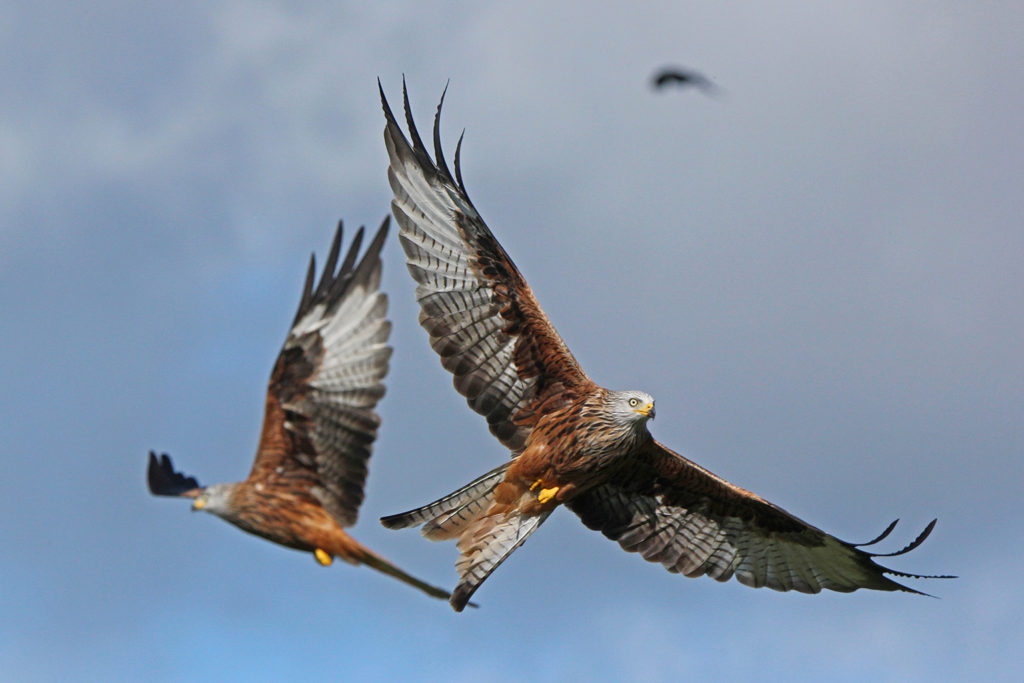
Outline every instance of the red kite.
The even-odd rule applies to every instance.
[[[357,266],[356,261],[363,236],[361,227],[337,273],[342,234],[340,222],[323,273],[314,291],[315,257],[311,259],[299,307],[269,382],[261,437],[252,469],[246,481],[201,487],[195,479],[175,471],[168,455],[149,454],[148,485],[154,495],[194,498],[193,509],[213,513],[243,530],[289,548],[312,553],[320,565],[329,566],[335,557],[354,564],[365,564],[438,598],[449,599],[449,593],[415,578],[356,541],[342,529],[354,525],[362,501],[368,461],[380,420],[374,409],[385,390],[383,383],[391,353],[386,295],[378,291],[381,275],[380,252],[389,226],[386,218]]]
[[[402,90],[411,144],[398,125],[381,88],[393,210],[421,309],[419,319],[444,367],[454,374],[454,384],[473,410],[486,417],[491,431],[511,452],[512,459],[430,505],[381,519],[389,529],[423,525],[423,535],[432,540],[457,538],[459,582],[449,602],[460,611],[480,584],[563,503],[587,525],[647,559],[690,577],[706,575],[723,582],[734,575],[743,585],[815,593],[823,589],[847,592],[862,588],[918,592],[885,576],[924,578],[875,564],[873,555],[815,528],[769,502],[718,477],[652,439],[646,423],[656,415],[653,397],[641,391],[610,391],[594,383],[583,371],[536,301],[530,287],[475,208],[461,179],[459,138],[452,175],[443,156],[438,130],[443,94],[433,129],[434,160],[424,145],[412,120],[407,93]],[[890,555],[906,553],[922,543],[934,527],[933,520],[910,546]]]

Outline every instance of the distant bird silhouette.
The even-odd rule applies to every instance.
[[[693,71],[675,67],[666,67],[657,72],[652,79],[652,83],[655,88],[660,90],[670,85],[689,86],[696,87],[709,94],[713,93],[717,88],[710,80],[701,74]]]

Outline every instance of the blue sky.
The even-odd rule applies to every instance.
[[[0,212],[0,409],[5,470],[0,489],[0,669],[13,680],[276,680],[490,680],[750,678],[798,680],[1019,680],[1022,673],[1024,528],[1019,502],[1024,472],[1024,229],[1024,137],[1021,132],[1024,11],[1014,3],[646,3],[557,4],[248,2],[214,0],[201,3],[1,3]],[[567,510],[555,515],[477,593],[480,609],[460,614],[366,568],[318,567],[312,558],[265,543],[175,501],[152,499],[143,485],[146,450],[166,451],[205,484],[245,477],[255,448],[266,380],[297,303],[308,254],[326,252],[336,220],[376,226],[390,208],[376,77],[397,104],[404,73],[422,127],[450,78],[443,132],[451,149],[464,127],[463,173],[471,195],[589,375],[607,387],[645,389],[658,399],[657,439],[846,541],[866,541],[899,516],[893,551],[939,516],[933,537],[892,566],[909,571],[960,574],[960,580],[913,584],[942,598],[876,593],[796,595],[673,576],[586,529]],[[430,582],[453,585],[455,546],[383,529],[375,519],[431,500],[499,463],[507,455],[457,394],[426,343],[398,244],[389,239],[384,256],[395,352],[357,538]],[[650,90],[650,73],[669,62],[697,68],[722,86],[720,97]]]

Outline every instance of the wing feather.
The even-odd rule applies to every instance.
[[[874,558],[888,555],[872,554],[817,529],[780,508],[716,476],[654,441],[634,461],[632,469],[613,483],[607,483],[584,493],[568,504],[586,525],[619,542],[626,551],[637,552],[646,560],[663,564],[670,571],[693,577],[706,575],[723,582],[734,576],[742,585],[814,593],[827,589],[846,593],[861,588],[918,592],[891,579],[886,575],[912,576],[877,564]],[[934,527],[934,520],[922,534],[901,553],[917,547]],[[892,530],[891,526],[871,543],[881,540]]]
[[[362,501],[368,461],[380,421],[374,409],[385,392],[383,383],[391,354],[386,295],[379,291],[381,272],[380,252],[389,227],[386,218],[360,260],[359,255],[364,229],[359,229],[339,267],[342,227],[340,223],[318,285],[313,289],[315,262],[312,258],[296,317],[279,356],[269,384],[262,437],[249,480],[294,481],[295,475],[306,478],[311,492],[342,527],[354,524]]]
[[[595,389],[539,306],[525,280],[473,206],[461,177],[461,137],[455,152],[454,178],[443,156],[438,125],[444,96],[438,106],[433,129],[434,160],[425,146],[411,114],[406,88],[402,90],[409,138],[405,137],[381,89],[382,103],[387,122],[384,135],[390,161],[388,176],[394,195],[392,207],[410,272],[417,283],[416,296],[421,306],[420,322],[430,336],[431,344],[454,377],[454,385],[474,410],[487,418],[491,432],[513,451],[521,450],[541,405]]]

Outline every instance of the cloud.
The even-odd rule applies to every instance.
[[[229,1],[154,7],[118,2],[66,7],[60,14],[25,4],[0,14],[0,56],[10,67],[0,85],[0,308],[6,325],[0,364],[9,466],[0,511],[8,519],[0,574],[21,595],[0,598],[16,630],[0,659],[14,678],[57,677],[82,657],[54,657],[54,642],[71,653],[103,652],[95,673],[137,677],[153,671],[135,652],[160,652],[164,662],[199,661],[204,671],[238,672],[253,651],[252,669],[329,678],[341,660],[380,678],[554,677],[561,673],[726,676],[984,678],[1009,671],[1020,591],[999,576],[1020,563],[1019,498],[1024,319],[1017,301],[1021,278],[1019,90],[1012,66],[1022,61],[1018,11],[939,4],[928,11],[882,3],[842,7],[654,4],[554,5],[247,3]],[[865,540],[899,514],[905,539],[936,514],[942,516],[933,538],[898,565],[908,570],[962,573],[965,579],[935,584],[942,601],[898,595],[781,595],[669,575],[581,527],[570,513],[554,517],[485,585],[477,614],[451,615],[348,566],[321,570],[306,559],[149,499],[140,479],[147,448],[166,448],[206,482],[245,476],[255,442],[267,373],[294,308],[309,251],[324,253],[334,221],[376,224],[390,202],[376,77],[397,106],[403,73],[423,133],[450,77],[442,132],[449,158],[464,127],[463,173],[473,199],[588,372],[607,386],[648,388],[659,400],[658,439],[844,539]],[[397,243],[384,254],[396,349],[364,513],[354,535],[425,575],[450,582],[455,548],[381,529],[374,517],[428,501],[508,456],[456,393],[414,320],[417,313]],[[710,74],[729,97],[660,97],[646,83],[653,68],[676,61]]]

